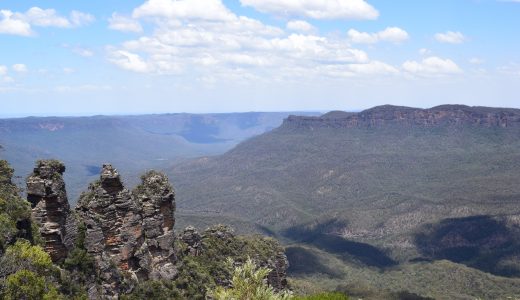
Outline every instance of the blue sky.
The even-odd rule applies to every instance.
[[[0,116],[49,115],[126,114],[172,112],[294,111],[311,110],[358,110],[386,103],[420,107],[428,107],[448,103],[491,106],[520,107],[520,1],[476,0],[394,1],[368,0],[162,0],[40,1],[0,1]]]

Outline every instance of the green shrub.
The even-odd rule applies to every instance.
[[[219,300],[287,300],[292,298],[291,294],[284,292],[276,292],[273,288],[268,286],[265,278],[270,272],[270,270],[266,268],[258,268],[254,262],[249,258],[244,264],[235,268],[233,274],[231,283],[232,287],[231,288],[217,287],[214,291],[210,293],[214,299]],[[228,264],[233,264],[233,260],[228,260]]]
[[[33,272],[28,270],[21,270],[7,277],[5,286],[4,299],[9,300],[38,300],[42,299],[47,300],[55,300],[64,299],[58,292],[55,286],[47,281],[44,276],[40,276]]]

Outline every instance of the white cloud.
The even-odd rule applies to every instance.
[[[305,32],[311,32],[316,30],[316,28],[314,26],[307,22],[302,20],[291,20],[293,21],[289,21],[286,26],[287,28],[288,29],[292,31]]]
[[[6,66],[2,65],[0,65],[0,76],[3,76],[7,74],[8,70],[8,68]]]
[[[26,65],[24,64],[14,64],[12,67],[12,69],[16,72],[20,73],[24,73],[28,71],[28,69]]]
[[[61,27],[63,28],[68,27],[71,25],[68,19],[63,17],[59,16],[54,9],[42,9],[38,7],[31,7],[25,14],[17,13],[18,17],[26,22],[35,26],[46,27]]]
[[[430,50],[425,48],[421,48],[420,50],[419,48],[419,54],[423,56],[429,55],[433,52]]]
[[[458,74],[463,72],[461,68],[453,61],[449,59],[445,59],[433,56],[424,59],[420,62],[414,61],[407,61],[401,66],[404,70],[412,74],[429,76],[434,75],[441,75]]]
[[[84,48],[78,47],[76,47],[72,49],[72,52],[83,57],[90,57],[94,56],[94,52],[92,50]]]
[[[9,10],[0,10],[0,33],[24,36],[29,36],[33,35],[32,26],[43,27],[72,28],[86,25],[94,21],[95,19],[92,15],[76,11],[71,11],[69,18],[61,16],[53,9],[42,9],[38,7],[32,7],[24,13],[17,12],[13,12]]]
[[[363,0],[275,0],[239,0],[245,6],[250,6],[261,12],[270,13],[277,15],[290,15],[307,17],[317,19],[345,19],[372,20],[378,18],[379,12],[372,6]]]
[[[150,0],[141,6],[135,9],[132,18],[152,25],[150,33],[124,42],[117,46],[106,47],[108,61],[125,70],[141,73],[162,74],[181,74],[205,83],[215,83],[220,80],[241,82],[262,80],[277,81],[292,80],[296,78],[345,77],[399,73],[398,69],[383,62],[372,61],[364,51],[352,47],[348,40],[338,36],[324,36],[317,34],[312,25],[304,21],[292,21],[287,24],[289,30],[267,25],[258,20],[243,16],[236,15],[228,10],[220,0]],[[381,40],[398,41],[391,29],[381,33]],[[217,9],[208,11],[207,5]],[[208,4],[201,6],[202,1]]]
[[[70,15],[70,20],[71,26],[69,27],[77,27],[89,25],[95,21],[95,17],[93,15],[77,11],[72,11]]]
[[[153,17],[161,17],[179,19],[196,19],[216,21],[232,20],[236,16],[229,10],[228,10],[220,0],[147,0],[145,3],[134,10],[132,15],[134,18]]]
[[[404,30],[400,28],[396,27],[388,27],[382,31],[375,33],[360,32],[354,29],[350,29],[347,33],[349,40],[353,43],[368,44],[372,44],[377,43],[381,41],[396,43],[400,43],[405,41],[409,39],[409,34]]]
[[[146,62],[137,54],[122,50],[116,50],[110,52],[110,56],[109,60],[113,63],[122,68],[128,70],[138,72],[147,72],[149,68]]]
[[[469,58],[469,63],[475,65],[480,65],[484,63],[484,60],[483,60],[479,58],[475,57],[470,59]]]
[[[118,13],[113,13],[111,18],[109,20],[109,29],[125,32],[130,32],[139,33],[143,32],[143,29],[141,25],[137,20],[117,14]]]
[[[446,31],[448,32],[442,33],[438,33],[434,36],[437,41],[442,43],[459,44],[463,43],[466,39],[466,37],[460,32]]]
[[[0,10],[0,34],[7,34],[24,36],[28,36],[32,35],[32,32],[30,24],[23,20],[21,20],[15,17],[13,12],[8,10]]]
[[[70,49],[73,53],[83,57],[90,57],[94,56],[94,52],[90,49],[80,46],[71,45],[67,44],[62,44],[62,47],[66,49]]]

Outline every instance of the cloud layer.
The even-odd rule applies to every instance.
[[[252,7],[261,12],[281,15],[298,16],[316,19],[342,19],[351,20],[355,19],[360,20],[373,20],[379,18],[379,12],[372,6],[364,0],[330,0],[326,1],[320,0],[240,0],[242,5]]]
[[[355,43],[366,44],[374,44],[382,41],[396,43],[400,43],[405,41],[409,39],[409,34],[404,30],[400,28],[396,27],[389,27],[379,32],[375,33],[360,32],[354,29],[350,29],[347,34],[351,42]]]
[[[68,17],[61,16],[53,9],[44,9],[37,7],[32,7],[24,13],[9,11],[11,10],[0,10],[0,34],[7,34],[23,36],[30,36],[35,34],[31,26],[42,27],[73,28],[78,27],[92,23],[95,19],[95,17],[89,14],[77,11],[72,11]]]

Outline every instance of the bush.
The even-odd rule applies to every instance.
[[[44,276],[40,276],[33,272],[28,270],[21,270],[7,277],[5,288],[4,299],[9,300],[37,300],[44,299],[53,300],[64,299],[57,291],[54,285],[48,282]]]
[[[277,292],[272,288],[267,285],[266,278],[270,271],[268,268],[258,268],[254,262],[249,258],[244,264],[235,268],[232,277],[231,288],[218,287],[211,294],[215,300],[287,300],[292,298],[291,294],[284,292]],[[233,264],[233,260],[229,260],[228,263]]]

